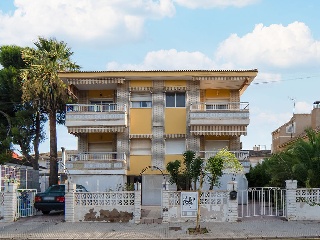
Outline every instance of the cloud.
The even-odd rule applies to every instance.
[[[229,38],[222,42],[216,52],[216,61],[223,62],[236,62],[241,66],[264,65],[274,67],[287,68],[296,66],[320,63],[320,41],[313,39],[310,29],[303,22],[294,22],[286,26],[279,24],[273,24],[269,26],[263,26],[263,24],[257,24],[252,32],[240,37],[236,34],[232,34]]]
[[[198,52],[191,52],[183,51],[179,52],[173,48],[169,50],[165,50],[153,51],[146,54],[144,61],[140,64],[120,64],[116,62],[109,62],[107,65],[107,70],[176,70],[181,69],[179,70],[196,69],[214,69],[214,62],[209,58],[202,53],[197,51]]]
[[[200,8],[208,8],[227,7],[242,7],[256,3],[259,0],[174,0],[177,4],[182,6],[185,7],[193,9]]]
[[[0,11],[0,44],[13,44],[24,45],[36,40],[39,35],[47,37],[56,36],[61,36],[78,41],[88,42],[94,40],[98,40],[111,43],[141,38],[143,31],[145,19],[159,19],[175,15],[175,8],[171,0],[137,0],[133,1],[119,0],[67,0],[15,0],[14,3],[16,8],[14,12],[5,14]]]
[[[303,113],[310,114],[312,110],[313,106],[310,104],[306,102],[296,102],[295,105],[295,113],[301,114]]]

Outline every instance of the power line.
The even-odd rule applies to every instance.
[[[275,83],[279,83],[289,81],[301,80],[315,78],[315,77],[319,77],[320,75],[314,75],[316,76],[311,76],[301,77],[291,78],[279,80],[268,80],[256,82],[250,83],[256,85],[266,84]]]

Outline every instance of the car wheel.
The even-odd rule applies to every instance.
[[[47,215],[51,212],[49,211],[44,211],[43,209],[42,213],[45,215]]]

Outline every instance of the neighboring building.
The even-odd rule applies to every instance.
[[[271,157],[271,150],[263,149],[262,149],[260,145],[253,147],[253,150],[249,150],[249,155],[248,159],[251,166],[251,167],[255,167],[259,162],[261,164],[265,159]]]
[[[235,153],[239,160],[247,159],[249,153],[241,151],[240,135],[247,135],[247,127],[249,123],[249,103],[240,101],[240,97],[257,75],[257,70],[220,71],[210,70],[178,70],[176,71],[112,71],[90,72],[63,72],[59,73],[61,79],[66,83],[71,94],[77,99],[77,103],[67,105],[66,122],[68,132],[78,137],[78,153],[68,153],[67,145],[64,157],[66,169],[74,181],[85,186],[91,191],[117,190],[128,184],[138,181],[142,181],[142,203],[148,205],[155,205],[160,204],[160,198],[155,197],[161,194],[162,183],[165,179],[165,167],[168,162],[178,159],[182,160],[182,153],[187,150],[194,150],[203,157],[207,158],[216,154],[219,149],[226,147]]]
[[[312,128],[318,132],[320,127],[320,101],[316,101],[313,105],[313,109],[310,114],[293,114],[293,117],[286,123],[274,131],[272,133],[272,153],[276,153],[284,150],[291,144],[299,138],[307,138],[305,131],[308,128]]]
[[[39,175],[40,191],[42,192],[46,190],[49,186],[50,163],[50,154],[49,152],[47,153],[41,153],[39,156],[39,162],[38,160],[39,168]],[[68,174],[65,170],[64,164],[62,160],[62,151],[58,151],[57,153],[58,161],[58,175],[59,183],[64,183],[67,178],[67,174]],[[71,154],[73,153],[77,153],[79,151],[72,150],[67,151]]]
[[[0,165],[0,192],[4,190],[7,185],[8,187],[8,182],[18,182],[19,184],[19,188],[22,189],[37,189],[39,179],[39,175],[37,170],[33,170],[31,163],[25,162],[22,161],[20,156],[17,154],[13,152],[12,155],[12,159],[4,164]]]

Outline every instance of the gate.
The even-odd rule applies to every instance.
[[[249,188],[246,190],[238,190],[238,218],[255,217],[262,216],[285,217],[286,213],[286,206],[285,202],[286,193],[285,189],[274,187],[264,187],[258,188]]]
[[[35,195],[37,192],[37,190],[35,189],[18,189],[17,192],[17,218],[24,217],[28,217],[36,215],[36,210],[34,207],[34,201]]]

